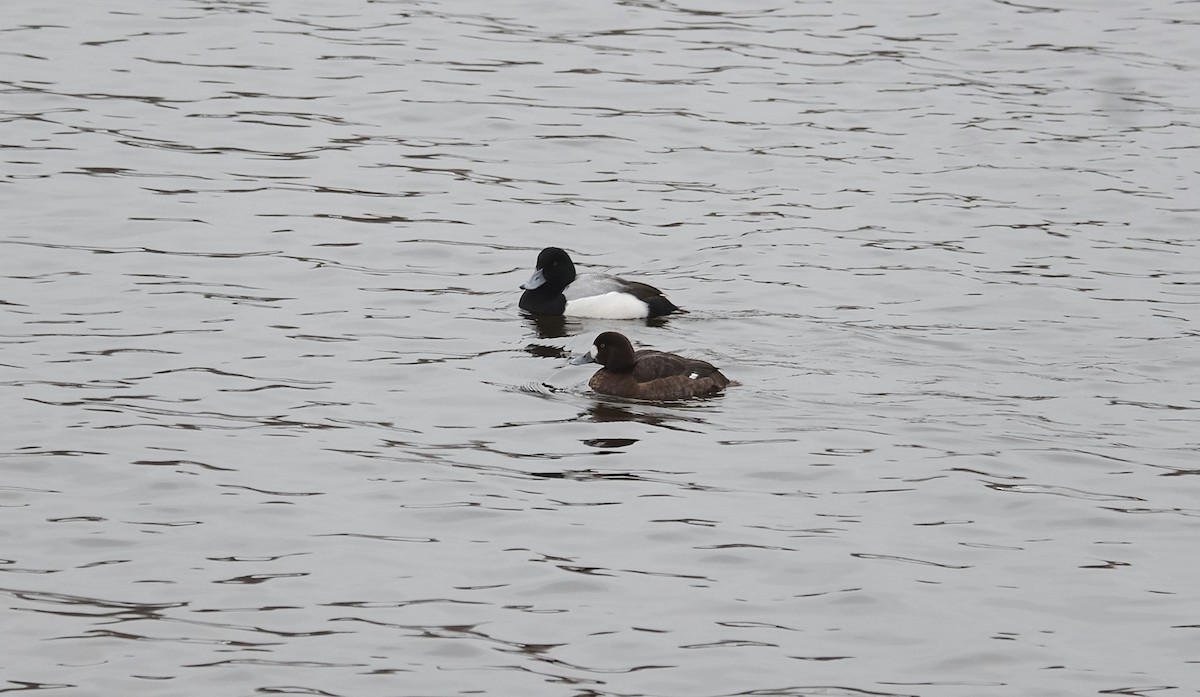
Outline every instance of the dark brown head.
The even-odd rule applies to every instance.
[[[596,362],[608,370],[619,371],[625,371],[632,370],[636,360],[634,350],[630,341],[622,334],[615,332],[604,332],[597,336],[589,352],[571,361],[577,364]]]

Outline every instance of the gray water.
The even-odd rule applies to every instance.
[[[0,692],[52,690],[54,695],[458,695],[585,696],[1198,694],[1200,682],[1200,202],[1199,2],[1191,1],[741,2],[333,2],[9,0],[0,29],[0,401],[4,426],[0,440]],[[568,247],[583,270],[618,273],[657,285],[689,312],[659,322],[527,319],[515,306],[540,248]],[[710,360],[741,384],[714,398],[657,405],[596,396],[586,387],[592,368],[567,362],[611,328],[646,346]]]

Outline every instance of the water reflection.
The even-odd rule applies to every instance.
[[[630,438],[601,438],[597,439],[585,439],[581,441],[584,445],[598,449],[602,452],[612,452],[618,449],[630,446],[638,441],[638,439]]]
[[[623,327],[634,326],[644,326],[648,328],[664,328],[670,323],[672,316],[668,315],[644,319],[606,320],[576,318],[563,316],[535,315],[521,312],[522,319],[540,339],[561,338],[584,335],[591,331],[600,332],[618,325]]]
[[[111,622],[122,622],[161,619],[166,619],[166,611],[187,606],[186,602],[154,603],[145,603],[109,600],[100,598],[70,594],[40,591],[0,588],[0,592],[34,604],[34,608],[39,612],[77,617],[103,618]]]
[[[528,344],[524,349],[525,352],[535,357],[542,358],[550,358],[568,360],[571,356],[570,352],[559,346],[552,346],[541,344]]]
[[[609,401],[614,398],[605,397],[599,399],[580,415],[581,419],[599,423],[635,422],[650,426],[685,431],[693,430],[682,427],[676,424],[687,424],[702,426],[708,423],[705,419],[679,412],[639,405],[637,403],[625,404]]]

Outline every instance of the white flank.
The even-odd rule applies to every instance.
[[[628,294],[614,291],[601,295],[577,299],[568,301],[564,314],[570,316],[609,319],[630,319],[647,317],[649,310],[647,304]]]
[[[697,375],[699,374],[694,372],[689,375],[690,380],[691,379],[696,379],[700,376]]]

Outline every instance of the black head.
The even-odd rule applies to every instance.
[[[537,268],[528,280],[520,286],[524,291],[519,304],[522,309],[535,314],[548,315],[563,315],[566,305],[566,300],[563,294],[564,289],[576,279],[575,268],[568,254],[560,248],[547,247],[538,255]]]
[[[537,259],[535,277],[540,273],[544,283],[560,291],[575,280],[576,274],[574,265],[569,255],[565,250],[555,247],[547,247],[540,252]],[[528,290],[529,283],[525,286]]]

